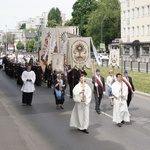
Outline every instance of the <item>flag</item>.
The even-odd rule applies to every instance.
[[[63,54],[53,53],[52,60],[52,66],[53,72],[55,70],[59,72],[60,71],[64,71],[64,55]]]
[[[91,60],[90,45],[90,37],[85,37],[81,38],[77,37],[79,38],[70,38],[69,41],[69,50],[67,59],[70,59],[66,62],[70,62],[72,68],[76,66],[78,67],[78,68],[82,66],[82,67],[85,66],[88,68],[92,67],[91,66]]]
[[[119,66],[119,49],[111,49],[110,51],[109,60],[108,64],[112,66]]]

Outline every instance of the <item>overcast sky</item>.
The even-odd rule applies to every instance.
[[[1,4],[0,5],[0,30],[4,30],[5,31],[9,29],[13,29],[18,21],[26,20],[29,18],[33,18],[37,16],[41,16],[42,14],[42,12],[49,12],[49,10],[53,7],[57,7],[59,8],[61,12],[66,14],[66,18],[69,19],[71,18],[72,7],[73,5],[77,0],[0,0]],[[7,24],[7,28],[6,26]]]

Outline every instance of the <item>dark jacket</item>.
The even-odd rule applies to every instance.
[[[100,76],[101,80],[103,84],[103,89],[98,83],[98,90],[99,94],[103,94],[104,91],[105,93],[105,84],[104,77]],[[95,84],[95,76],[92,77],[92,82],[94,85],[94,92],[93,90],[94,94],[97,94],[97,92]]]

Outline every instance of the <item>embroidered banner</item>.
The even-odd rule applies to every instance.
[[[80,38],[70,38],[69,41],[69,50],[67,59],[70,59],[66,61],[69,62],[70,62],[72,68],[76,66],[78,67],[78,68],[82,66],[82,67],[85,66],[88,68],[92,67],[91,66],[91,56],[90,52],[91,54],[90,47],[90,38],[88,37],[84,37]]]
[[[67,34],[67,33],[74,34],[74,35],[78,34],[77,29],[77,27],[75,26],[58,26],[57,28],[56,26],[57,40],[57,45],[58,53],[63,53],[63,46],[66,40],[68,39]]]
[[[108,64],[112,66],[119,66],[119,49],[111,49],[110,51],[109,60]]]
[[[64,56],[65,55],[61,54],[54,53],[52,59],[52,66],[53,72],[55,70],[59,72],[60,71],[64,71]]]
[[[93,53],[96,61],[98,65],[101,65],[102,63],[103,62],[99,60],[97,51],[93,43],[92,38],[91,41],[92,46],[93,50]]]
[[[48,57],[49,53],[53,53],[54,49],[55,41],[56,41],[55,28],[42,28],[42,37],[41,50],[39,52],[39,58],[40,64],[44,72],[45,68],[45,67],[48,61]],[[51,61],[50,59],[49,62]]]

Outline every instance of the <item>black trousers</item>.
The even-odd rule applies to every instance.
[[[69,84],[69,88],[70,96],[73,97],[73,85],[71,84]]]
[[[22,103],[24,104],[31,105],[33,96],[33,92],[28,93],[24,92],[22,94]]]
[[[101,95],[100,93],[98,98],[97,94],[94,93],[95,101],[95,108],[96,112],[100,112],[100,106],[102,97],[102,93]]]
[[[129,108],[130,103],[132,99],[132,93],[129,93],[127,99],[127,105]]]

